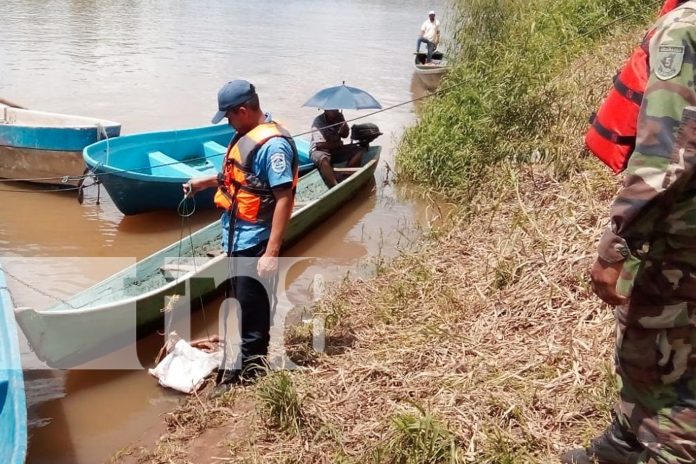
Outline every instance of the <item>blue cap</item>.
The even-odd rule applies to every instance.
[[[245,80],[235,80],[227,83],[218,92],[218,111],[212,119],[211,123],[216,124],[222,120],[228,110],[244,103],[256,94],[254,85]]]

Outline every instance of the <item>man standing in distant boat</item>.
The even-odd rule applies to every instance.
[[[222,172],[216,176],[193,179],[183,187],[188,195],[210,188],[217,188],[214,203],[225,211],[221,219],[223,231],[222,245],[228,256],[234,258],[258,258],[253,266],[243,259],[238,267],[233,262],[230,283],[233,296],[238,300],[241,308],[241,369],[228,369],[222,364],[217,383],[228,385],[256,376],[265,367],[270,337],[271,303],[269,299],[275,297],[265,290],[276,291],[270,283],[277,272],[277,260],[292,211],[298,177],[298,159],[297,150],[290,134],[268,114],[261,110],[258,96],[253,85],[245,80],[236,80],[227,83],[218,93],[218,111],[212,119],[214,125],[226,117],[236,132],[227,149]]]
[[[344,145],[342,139],[349,136],[349,128],[342,113],[336,109],[327,109],[313,120],[310,153],[311,159],[317,167],[325,183],[329,188],[334,186],[338,183],[333,170],[333,163],[347,162],[347,167],[355,167],[359,166],[362,156],[367,150],[356,144]]]
[[[427,47],[427,52],[426,63],[431,63],[434,51],[436,50],[440,40],[440,23],[435,17],[435,12],[431,10],[428,14],[428,19],[425,20],[421,27],[419,37],[417,41],[417,48],[416,53],[420,53],[421,44],[425,43]]]

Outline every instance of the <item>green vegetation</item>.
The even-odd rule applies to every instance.
[[[277,429],[284,431],[299,432],[301,426],[303,422],[303,416],[301,402],[293,383],[292,379],[287,371],[278,371],[276,372],[269,372],[267,376],[258,383],[256,393],[262,413],[268,424]]]
[[[416,405],[417,409],[416,413],[404,412],[396,414],[392,419],[392,430],[389,439],[382,445],[372,450],[369,462],[382,463],[424,464],[448,463],[455,464],[460,462],[454,435],[441,423],[434,418],[421,407]]]
[[[635,0],[467,0],[458,2],[460,18],[453,47],[457,58],[454,67],[441,85],[439,98],[433,98],[424,109],[420,123],[407,131],[400,147],[397,163],[400,178],[424,184],[457,200],[469,200],[488,178],[492,168],[503,161],[516,162],[539,158],[550,161],[562,175],[578,169],[580,146],[567,141],[580,138],[586,126],[588,116],[604,93],[587,94],[562,78],[574,61],[586,51],[597,47],[618,31],[645,26],[661,3]],[[610,75],[607,75],[603,89],[608,88]],[[615,61],[614,70],[621,64]]]

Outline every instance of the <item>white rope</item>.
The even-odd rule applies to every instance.
[[[103,164],[109,165],[110,150],[109,137],[107,132],[104,126],[100,122],[96,122],[96,125],[98,133],[98,140],[101,140],[100,134],[103,135],[103,139],[107,140],[106,141],[106,162]]]

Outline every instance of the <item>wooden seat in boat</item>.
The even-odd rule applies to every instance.
[[[226,147],[214,141],[203,142],[204,156],[209,157],[226,153],[227,149]]]
[[[196,268],[192,265],[188,264],[180,264],[170,263],[164,265],[160,267],[160,271],[163,275],[167,281],[172,281],[177,279],[181,277],[186,274],[195,272]]]
[[[151,166],[151,173],[158,176],[191,178],[201,176],[201,171],[191,167],[159,151],[148,152],[148,156]]]

